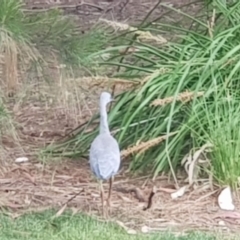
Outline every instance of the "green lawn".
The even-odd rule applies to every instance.
[[[168,234],[162,234],[148,235],[144,234],[138,235],[129,235],[121,228],[116,225],[99,222],[88,217],[79,214],[74,216],[66,213],[57,218],[53,219],[54,211],[47,211],[42,213],[27,214],[16,219],[15,220],[2,214],[0,216],[0,239],[3,240],[40,240],[82,240],[86,239],[93,240],[114,240],[128,240],[143,240],[147,239],[154,240],[211,240],[216,239],[202,234],[193,234],[186,237],[175,237]]]

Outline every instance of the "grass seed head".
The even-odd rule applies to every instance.
[[[169,137],[174,135],[178,132],[174,132],[167,135],[161,136],[150,140],[146,142],[139,143],[136,145],[128,148],[122,151],[121,154],[122,157],[126,157],[132,154],[137,153],[141,154],[145,152],[152,147],[153,147],[157,145]]]
[[[195,92],[186,91],[184,92],[179,94],[176,98],[177,101],[182,101],[180,102],[185,103],[191,101],[195,96],[198,97],[205,95],[203,91],[195,93]],[[151,104],[151,106],[163,106],[165,105],[173,102],[175,98],[174,96],[173,96],[162,99],[155,99]]]

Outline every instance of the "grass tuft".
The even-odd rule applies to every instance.
[[[236,189],[239,185],[240,168],[239,157],[239,152],[240,144],[239,140],[240,136],[239,125],[240,124],[239,119],[240,109],[239,105],[240,95],[235,96],[230,94],[226,93],[226,97],[216,96],[216,100],[214,102],[215,106],[214,110],[209,102],[199,103],[194,110],[194,115],[195,119],[198,119],[197,123],[198,129],[194,129],[200,134],[199,139],[206,142],[210,142],[213,146],[210,156],[211,161],[212,173],[215,178],[220,184],[225,185],[229,185]],[[199,118],[199,113],[203,114],[206,116],[204,120]]]

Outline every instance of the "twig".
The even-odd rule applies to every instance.
[[[145,211],[150,208],[151,208],[152,204],[152,200],[154,195],[155,195],[156,191],[156,187],[154,185],[148,199],[148,203],[147,207],[143,208],[143,211]]]
[[[79,195],[80,195],[80,192],[81,194],[84,190],[84,188],[82,189],[76,194],[65,202],[63,205],[63,206],[66,205],[74,199]]]

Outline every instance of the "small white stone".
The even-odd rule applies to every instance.
[[[26,157],[18,157],[20,158],[16,158],[15,161],[17,163],[21,163],[29,161],[30,160]]]

